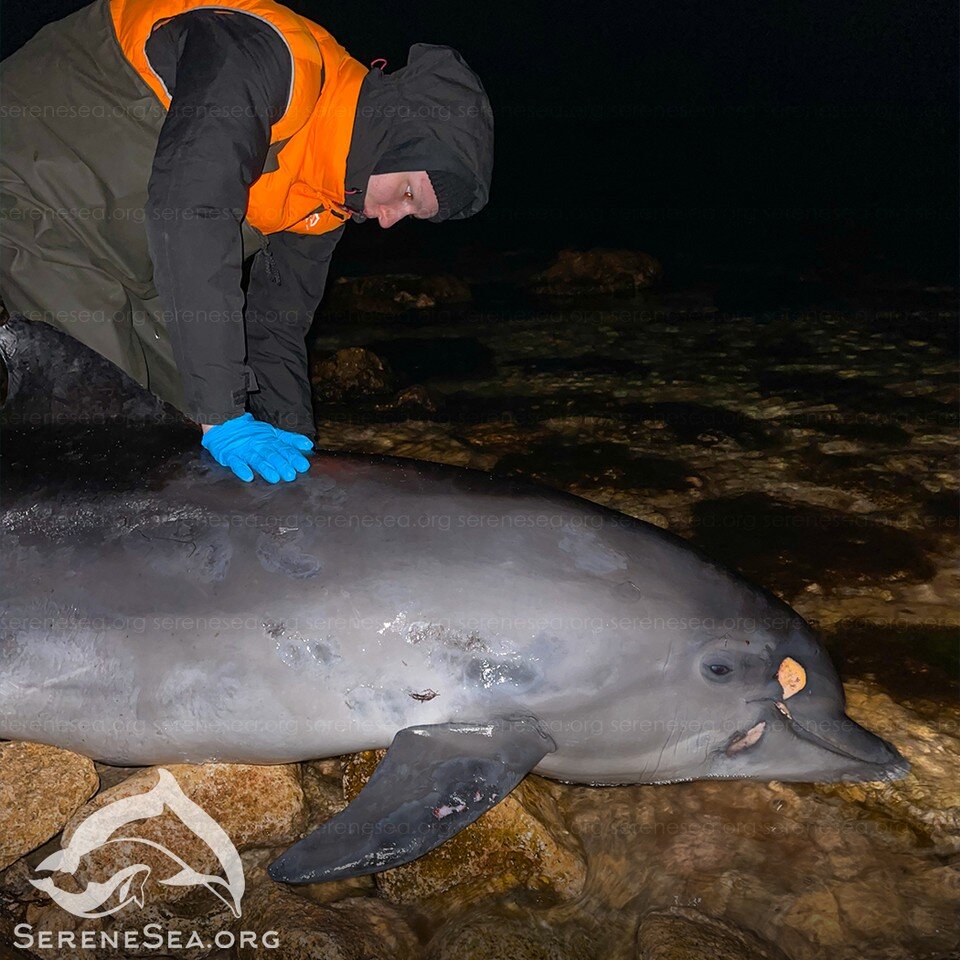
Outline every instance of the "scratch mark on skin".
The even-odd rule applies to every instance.
[[[658,757],[651,776],[656,777],[662,762],[665,751],[671,745],[671,741],[675,735],[678,747],[682,733],[682,724],[678,723],[674,731],[670,732],[660,750]]]
[[[138,530],[138,535],[149,542],[156,540],[160,540],[169,542],[173,542],[191,546],[191,550],[186,559],[190,559],[198,549],[196,541],[192,540],[186,540],[173,537],[161,537],[159,536],[149,537],[142,532]]]
[[[670,741],[670,737],[669,735],[660,749],[656,763],[653,770],[652,776],[655,778],[659,770],[665,750]]]
[[[674,647],[674,641],[671,640],[668,650],[667,656],[664,662],[661,673],[665,674],[672,656],[672,652]]]

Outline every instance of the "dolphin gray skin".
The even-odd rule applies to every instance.
[[[347,809],[294,846],[270,868],[279,881],[312,882],[373,872],[415,859],[494,805],[529,771],[564,781],[598,785],[720,778],[809,781],[884,780],[904,776],[909,766],[894,748],[847,718],[838,675],[810,626],[786,605],[657,527],[537,485],[412,460],[321,453],[308,474],[291,484],[241,483],[198,448],[196,432],[87,348],[44,325],[12,320],[0,332],[12,386],[3,411],[0,737],[48,742],[115,765],[216,761],[279,764],[392,745],[371,781]]]

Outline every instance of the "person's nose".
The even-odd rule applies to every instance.
[[[387,229],[391,227],[396,223],[403,218],[404,214],[396,209],[382,205],[378,214],[378,218],[381,228]]]

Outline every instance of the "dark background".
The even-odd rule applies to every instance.
[[[387,57],[390,71],[404,65],[409,44],[420,41],[454,45],[482,78],[495,108],[497,155],[491,203],[482,214],[466,222],[442,225],[404,223],[387,232],[371,224],[349,230],[338,256],[389,258],[399,252],[449,260],[452,251],[488,251],[603,245],[638,248],[686,268],[732,262],[954,282],[957,265],[957,16],[955,3],[871,0],[751,1],[671,0],[667,3],[556,4],[540,1],[471,3],[391,0],[322,4],[311,0],[293,0],[287,5],[326,27],[359,60]],[[2,52],[6,57],[43,25],[84,5],[74,0],[16,4],[3,4]]]

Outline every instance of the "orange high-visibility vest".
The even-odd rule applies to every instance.
[[[228,0],[215,6],[198,0],[109,0],[116,36],[124,56],[157,96],[164,107],[168,109],[172,98],[148,61],[144,48],[154,28],[175,16],[196,9],[213,9],[229,15],[232,10],[257,17],[277,30],[291,52],[293,64],[292,83],[287,108],[271,129],[271,147],[279,168],[262,174],[250,189],[246,220],[263,233],[290,231],[316,235],[338,228],[350,214],[344,207],[346,165],[361,83],[368,70],[346,52],[326,30],[272,0]]]

